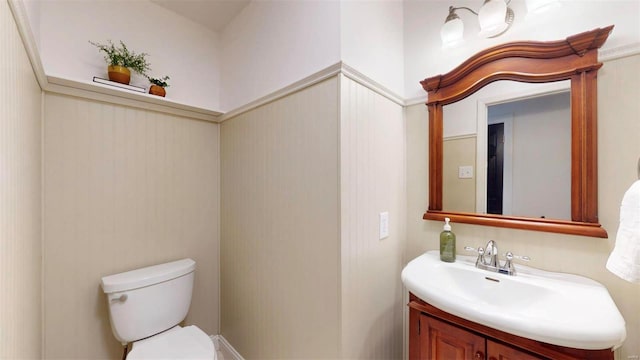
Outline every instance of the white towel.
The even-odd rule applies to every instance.
[[[620,222],[617,234],[614,248],[606,264],[606,268],[613,273],[623,279],[635,283],[640,283],[640,180],[636,180],[631,186],[624,195],[621,203],[620,212]]]

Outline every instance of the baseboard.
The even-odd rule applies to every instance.
[[[216,350],[222,352],[225,357],[224,360],[245,360],[222,335],[210,335],[210,337],[214,343]]]

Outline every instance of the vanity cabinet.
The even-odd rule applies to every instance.
[[[588,350],[569,348],[545,343],[521,337],[481,325],[447,313],[423,301],[414,295],[410,293],[409,336],[409,360],[423,359],[432,360],[538,360],[542,359],[557,360],[614,360],[613,353],[610,349],[596,350]]]
[[[480,335],[457,326],[452,325],[425,314],[421,314],[419,322],[420,326],[420,359],[471,360],[469,359],[507,360],[511,359],[516,360],[539,360],[545,358],[532,355],[515,348],[490,340]]]

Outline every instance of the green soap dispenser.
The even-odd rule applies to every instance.
[[[445,224],[442,231],[440,235],[440,257],[441,261],[448,262],[455,262],[456,254],[456,239],[455,235],[451,230],[450,219],[445,217]]]

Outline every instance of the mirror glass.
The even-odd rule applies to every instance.
[[[465,99],[443,107],[443,211],[567,220],[571,220],[571,114],[569,81],[537,84],[503,80],[491,83]]]

